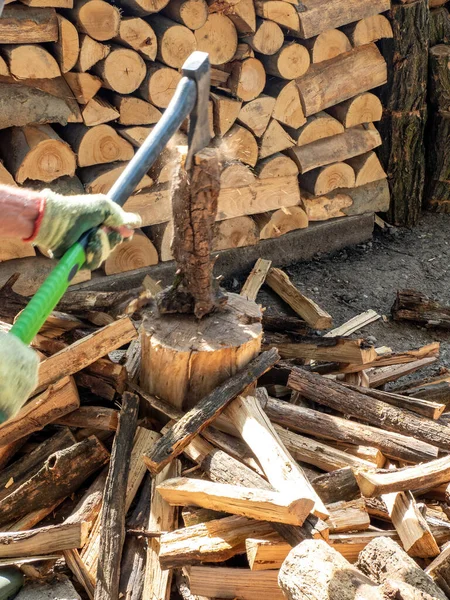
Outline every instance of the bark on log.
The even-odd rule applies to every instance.
[[[94,600],[118,600],[119,596],[120,566],[125,535],[126,499],[128,476],[134,437],[136,432],[139,404],[139,400],[136,395],[126,392],[123,396],[118,428],[114,439],[108,476],[106,481],[103,507],[101,519],[101,532],[97,571],[97,581],[95,589]]]
[[[15,3],[5,7],[2,15],[2,19],[0,23],[0,44],[28,44],[33,43],[56,42],[58,39],[58,25],[57,16],[54,8],[43,8],[39,9],[28,7]]]
[[[427,206],[431,209],[437,212],[447,213],[450,209],[450,187],[449,183],[450,177],[450,162],[446,140],[450,134],[450,113],[445,111],[440,111],[431,113],[428,123],[426,134],[426,174],[427,178],[424,195]]]
[[[441,44],[430,49],[429,62],[428,93],[428,97],[435,110],[442,111],[448,111],[450,108],[450,70],[449,68],[450,50],[449,46]]]
[[[408,462],[427,461],[437,457],[438,447],[410,438],[411,437],[368,426],[306,408],[269,398],[267,402],[262,405],[265,411],[273,422],[299,432],[320,436],[350,443],[367,445],[379,448],[388,457]]]
[[[439,44],[450,44],[450,15],[447,8],[443,6],[430,11],[430,48],[431,48]]]
[[[360,554],[356,565],[361,571],[379,584],[381,584],[390,579],[409,584],[421,592],[439,600],[445,600],[445,594],[417,564],[414,559],[409,557],[394,540],[384,537],[378,537],[368,544]]]
[[[390,405],[382,401],[372,398],[368,401],[367,396],[350,390],[330,380],[294,367],[287,384],[308,399],[353,416],[362,418],[370,424],[410,436],[443,449],[450,449],[447,428],[427,419]]]
[[[10,494],[0,501],[0,523],[4,524],[25,514],[36,509],[52,505],[60,498],[68,496],[80,486],[83,481],[107,462],[109,458],[109,454],[100,442],[93,436],[64,450],[58,451],[51,455],[39,471]]]
[[[219,167],[217,153],[211,149],[197,153],[194,166],[189,174],[182,166],[175,176],[175,183],[172,193],[172,210],[174,226],[174,235],[172,243],[172,249],[178,269],[178,274],[172,287],[161,293],[156,301],[161,314],[174,313],[192,313],[199,319],[226,305],[227,297],[219,289],[212,275],[213,264],[210,257],[212,242],[213,225],[216,217],[219,188]]]
[[[278,581],[280,586],[288,600],[322,600],[337,597],[341,594],[357,600],[381,600],[382,596],[371,579],[359,571],[353,566],[334,549],[323,541],[315,540],[308,540],[292,550],[285,560],[279,572]]]
[[[445,306],[422,293],[412,290],[398,290],[395,302],[391,310],[392,315],[395,320],[409,320],[426,327],[436,326],[445,329],[450,328],[450,307]]]
[[[393,31],[393,37],[380,40],[380,48],[387,62],[388,79],[386,85],[379,90],[380,98],[385,109],[389,111],[397,111],[405,113],[423,110],[426,101],[428,58],[429,32],[429,9],[427,0],[417,0],[410,3],[393,4],[390,10],[389,17]]]

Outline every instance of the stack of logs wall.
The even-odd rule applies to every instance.
[[[450,14],[444,2],[436,2],[430,13],[430,41],[429,64],[428,93],[428,108],[429,112],[426,136],[427,168],[427,177],[425,191],[425,205],[429,208],[438,212],[450,212],[450,159],[449,155],[450,125]]]
[[[385,173],[374,151],[381,146],[381,138],[373,123],[382,119],[382,103],[371,91],[387,82],[387,65],[375,42],[392,37],[392,28],[383,13],[390,8],[390,0],[234,0],[122,0],[114,4],[99,0],[25,0],[7,4],[0,26],[0,182],[52,189],[66,193],[106,193],[165,110],[180,78],[180,67],[194,49],[209,52],[212,68],[210,128],[224,161],[216,231],[216,250],[255,244],[261,239],[278,236],[318,220],[389,209],[389,193]],[[170,184],[176,145],[186,143],[185,132],[180,131],[125,205],[126,209],[140,212],[144,224],[131,243],[122,245],[103,266],[107,274],[133,269],[170,259]],[[0,260],[34,255],[34,249],[26,244],[0,240]]]

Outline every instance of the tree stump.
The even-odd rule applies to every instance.
[[[236,294],[229,294],[227,304],[223,311],[212,314],[198,321],[191,315],[163,315],[155,314],[147,315],[141,329],[141,386],[148,392],[162,398],[178,408],[189,409],[214,388],[241,369],[260,352],[262,338],[261,311],[259,305]]]

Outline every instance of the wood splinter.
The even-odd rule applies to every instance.
[[[196,154],[193,167],[189,172],[184,169],[184,160],[179,161],[178,171],[175,175],[172,191],[172,208],[174,231],[171,249],[178,268],[174,283],[157,297],[157,304],[161,314],[178,313],[193,313],[197,318],[201,318],[226,305],[227,297],[220,289],[217,281],[213,276],[214,261],[211,256],[214,226],[217,210],[217,205],[220,188],[220,171],[217,151],[209,147]]]

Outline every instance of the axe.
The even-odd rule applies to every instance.
[[[208,120],[208,103],[210,84],[210,68],[209,57],[207,53],[196,51],[187,59],[182,68],[183,77],[176,88],[174,96],[162,117],[111,189],[107,196],[122,207],[173,135],[189,115],[188,148],[185,168],[190,169],[194,155],[208,145],[211,139]],[[66,291],[72,280],[85,263],[87,243],[92,229],[83,235],[64,255],[19,316],[9,332],[27,344],[31,342]],[[4,0],[0,0],[0,15],[3,7]]]

